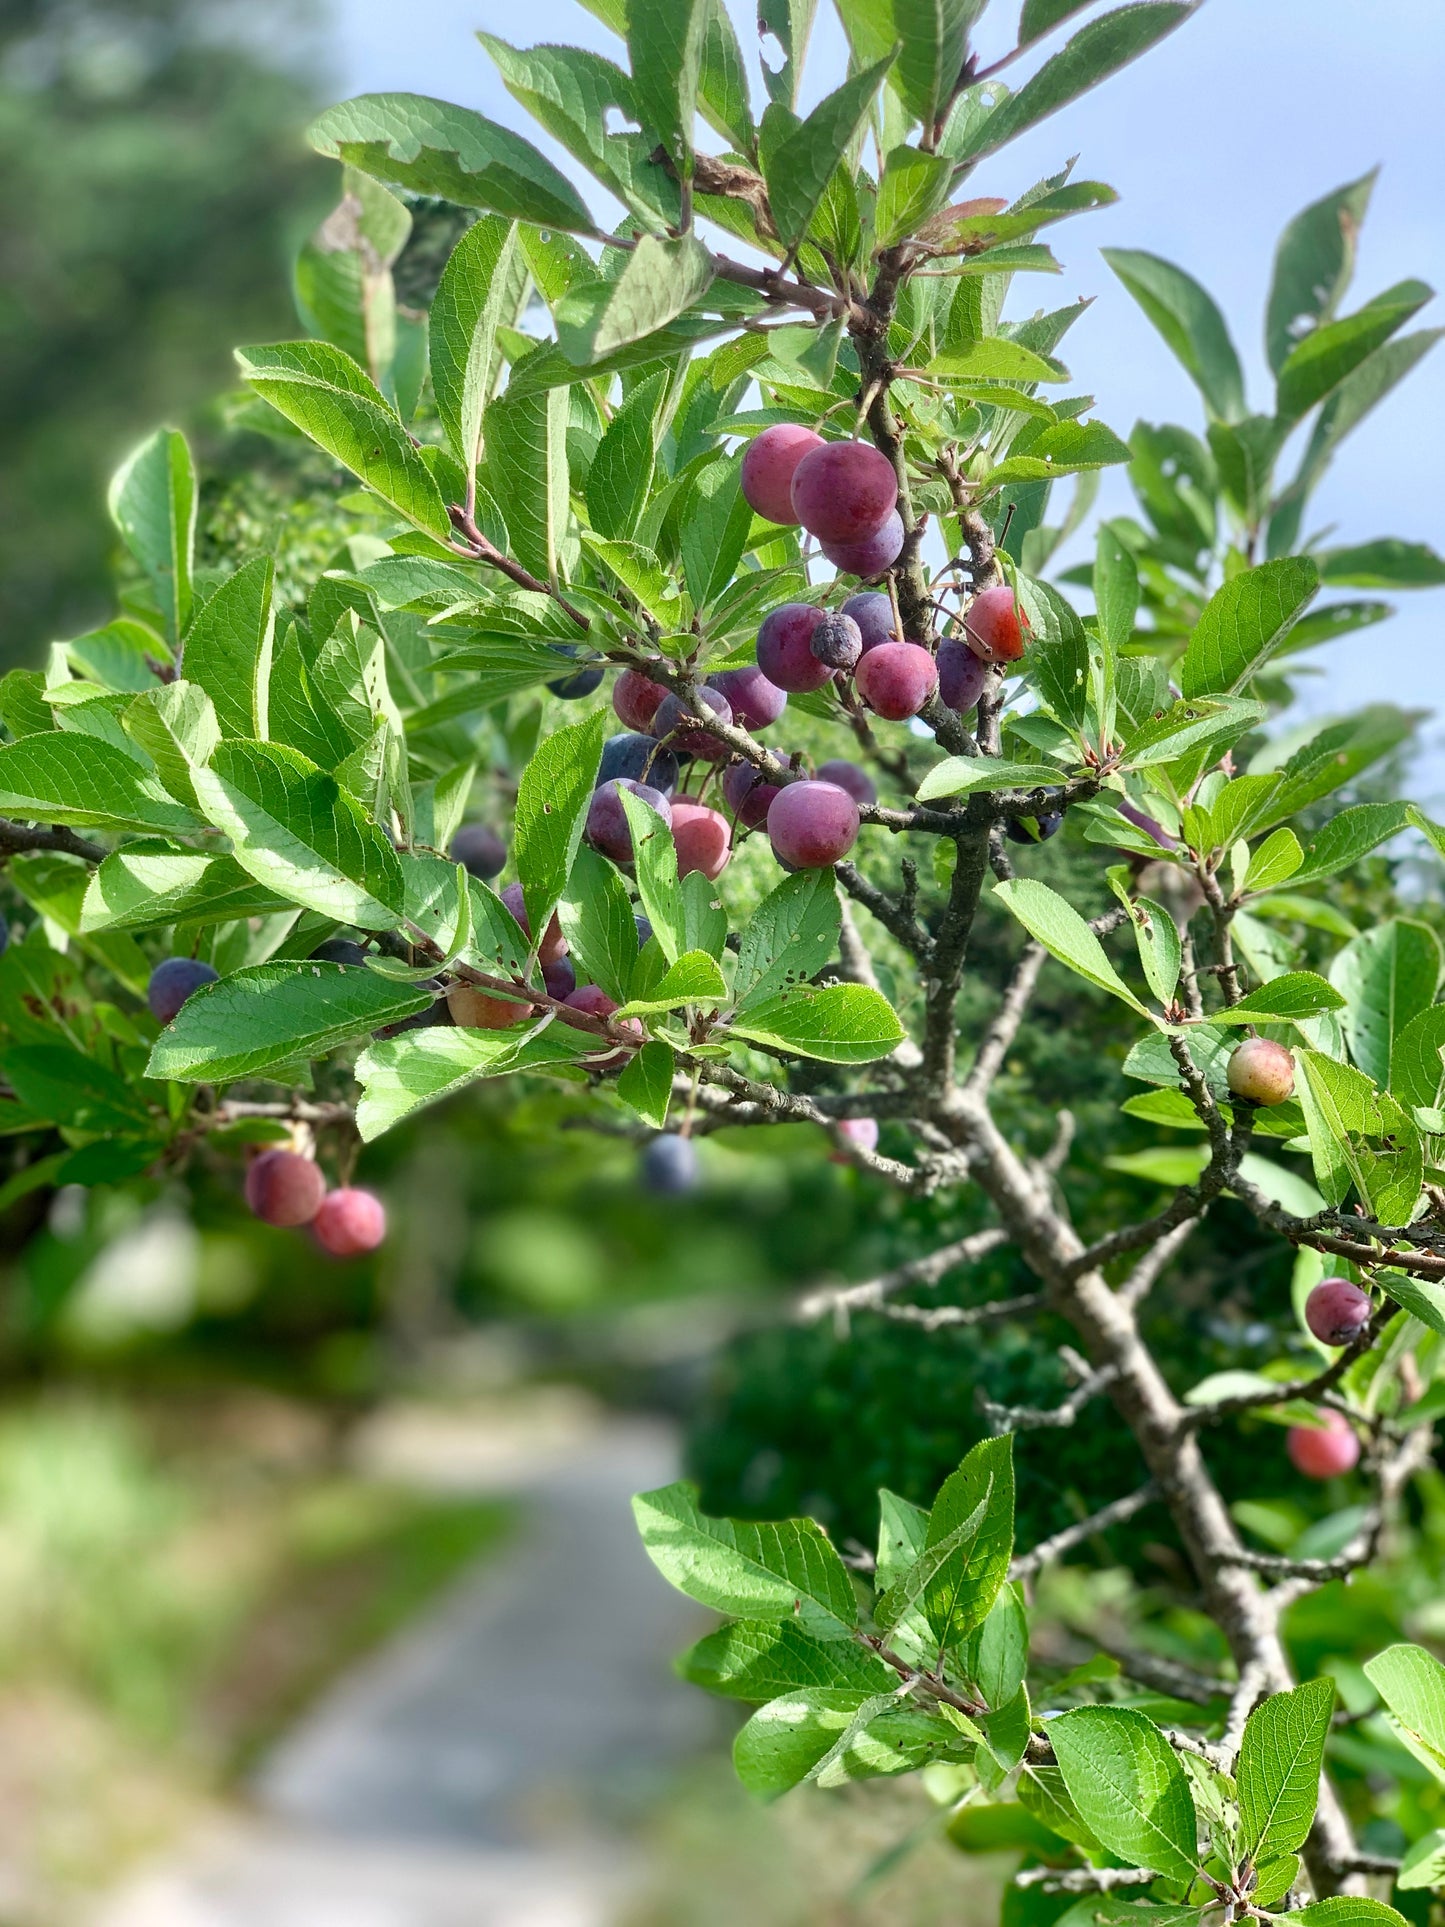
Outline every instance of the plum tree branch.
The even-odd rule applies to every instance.
[[[98,865],[108,853],[102,847],[78,835],[69,827],[58,825],[47,827],[23,824],[7,819],[0,819],[0,862],[8,855],[39,851],[64,853]]]

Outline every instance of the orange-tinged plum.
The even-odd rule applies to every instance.
[[[716,878],[726,866],[731,854],[731,831],[727,819],[717,811],[691,801],[679,800],[673,803],[672,828],[680,878],[697,870],[711,880]]]
[[[1029,628],[1028,620],[1011,587],[1005,585],[981,591],[969,605],[964,618],[965,637],[970,648],[986,663],[1003,663],[1017,661],[1023,656]]]
[[[326,1194],[325,1179],[318,1166],[309,1158],[283,1147],[261,1153],[249,1166],[245,1180],[246,1201],[253,1214],[269,1224],[286,1227],[300,1226],[313,1220]]]
[[[830,867],[852,850],[860,828],[859,806],[848,792],[836,784],[808,779],[785,786],[773,800],[767,814],[767,830],[775,855],[793,869]]]
[[[863,442],[831,442],[809,451],[798,464],[792,479],[791,498],[794,515],[822,543],[862,543],[877,532],[897,506],[897,478],[891,461],[871,444]]]
[[[824,444],[822,436],[800,424],[782,423],[768,427],[748,444],[741,463],[741,491],[748,504],[761,518],[780,525],[796,526],[799,518],[792,505],[791,487],[795,471],[804,457]]]
[[[386,1232],[386,1215],[382,1203],[373,1193],[358,1187],[343,1187],[331,1192],[323,1202],[312,1224],[313,1233],[324,1250],[335,1257],[353,1257],[375,1249],[383,1242]]]
[[[1237,1097],[1261,1105],[1279,1104],[1290,1097],[1294,1087],[1294,1058],[1286,1047],[1272,1040],[1252,1036],[1235,1048],[1228,1061],[1226,1073],[1229,1090]]]
[[[446,1002],[453,1022],[457,1027],[487,1030],[499,1030],[512,1028],[533,1014],[533,1005],[524,1001],[514,1001],[492,994],[481,988],[467,983],[454,983],[447,989]]]
[[[880,645],[862,656],[855,673],[855,685],[864,702],[877,714],[887,720],[901,721],[918,714],[938,688],[938,670],[934,659],[928,650],[915,643],[899,642]]]
[[[1288,1455],[1297,1470],[1308,1477],[1324,1480],[1341,1475],[1353,1468],[1360,1456],[1359,1439],[1346,1418],[1339,1412],[1329,1410],[1324,1413],[1325,1426],[1298,1426],[1289,1428],[1286,1437]]]

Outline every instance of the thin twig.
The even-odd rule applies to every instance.
[[[1015,1557],[1010,1568],[1010,1577],[1016,1579],[1026,1577],[1040,1570],[1044,1565],[1095,1535],[1129,1519],[1160,1496],[1159,1485],[1152,1479],[1132,1493],[1110,1503],[1085,1519],[1063,1529],[1037,1545],[1029,1552]]]

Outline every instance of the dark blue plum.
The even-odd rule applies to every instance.
[[[312,960],[328,962],[351,967],[359,967],[365,965],[365,952],[361,945],[352,940],[334,936],[322,944],[310,954]]]
[[[147,1005],[158,1023],[168,1025],[193,993],[204,985],[218,980],[218,972],[208,963],[185,957],[171,957],[160,963],[151,974],[147,989]]]
[[[555,695],[564,700],[579,700],[592,694],[602,683],[604,670],[602,666],[584,668],[573,673],[548,682],[546,686]],[[578,652],[575,645],[555,644],[553,648],[556,654],[574,658]]]
[[[690,1139],[668,1132],[651,1139],[643,1154],[640,1171],[643,1188],[653,1195],[662,1197],[687,1195],[699,1186],[699,1172],[696,1148]]]
[[[1040,813],[1034,816],[1010,819],[1006,825],[1006,833],[1009,839],[1020,844],[1041,843],[1050,839],[1061,828],[1063,821],[1063,813],[1058,811]]]
[[[489,881],[500,873],[505,866],[507,854],[505,842],[491,826],[481,822],[462,824],[453,838],[449,852],[452,861],[462,864],[470,875],[484,881]]]
[[[4,954],[9,942],[9,933],[8,922],[3,912],[0,912],[0,955]]]
[[[623,779],[642,782],[665,795],[671,796],[679,778],[679,762],[675,753],[649,736],[626,731],[610,737],[604,745],[595,788],[611,780]]]
[[[447,1026],[454,1023],[445,995],[437,994],[433,1003],[423,1010],[393,1024],[381,1027],[372,1034],[376,1039],[383,1041],[404,1033],[439,1026]],[[440,993],[442,988],[440,978],[422,981],[418,987]]]

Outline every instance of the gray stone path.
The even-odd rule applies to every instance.
[[[706,1744],[713,1730],[706,1703],[670,1675],[669,1658],[698,1629],[694,1612],[658,1578],[638,1546],[628,1508],[630,1494],[674,1477],[674,1442],[662,1427],[620,1421],[498,1455],[489,1440],[470,1466],[464,1449],[433,1455],[423,1428],[378,1442],[380,1462],[424,1471],[428,1459],[455,1487],[522,1490],[534,1515],[506,1547],[323,1699],[262,1765],[251,1811],[132,1885],[101,1910],[96,1927],[607,1927],[635,1872],[616,1828],[680,1758]]]

